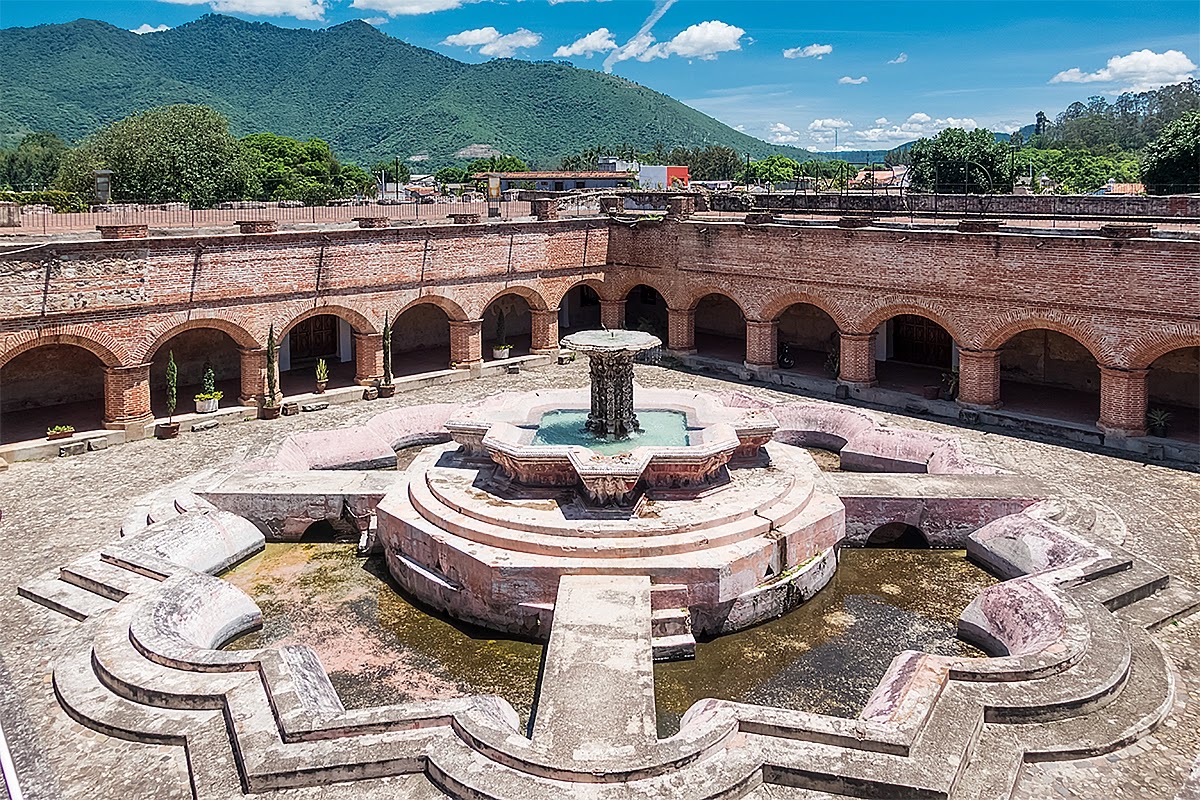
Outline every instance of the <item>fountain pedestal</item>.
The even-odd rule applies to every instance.
[[[634,410],[633,383],[633,363],[638,352],[661,346],[661,340],[650,334],[638,331],[620,330],[595,330],[576,333],[562,338],[561,347],[586,354],[590,363],[591,389],[591,408],[585,428],[595,435],[608,438],[624,439],[641,430]]]

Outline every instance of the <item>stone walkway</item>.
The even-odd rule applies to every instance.
[[[253,458],[286,434],[359,423],[389,408],[436,402],[461,402],[499,391],[585,385],[587,365],[579,363],[428,389],[370,403],[353,403],[275,421],[231,424],[166,443],[148,439],[69,459],[16,463],[0,476],[0,535],[5,546],[0,574],[0,719],[16,759],[26,797],[52,799],[190,798],[183,775],[187,762],[181,748],[121,742],[79,726],[60,711],[50,684],[50,664],[69,637],[74,625],[15,595],[16,584],[115,540],[121,519],[137,496],[223,460]],[[1110,506],[1126,520],[1130,531],[1124,546],[1195,585],[1200,585],[1200,475],[880,412],[881,417],[914,428],[960,435],[969,451],[1013,471],[1059,485],[1067,492]],[[1178,669],[1179,697],[1176,711],[1156,734],[1110,756],[1076,762],[1027,766],[1016,796],[1023,798],[1174,798],[1190,775],[1200,746],[1200,623],[1194,618],[1156,634]],[[265,794],[288,798],[432,798],[441,796],[420,775]],[[791,396],[776,391],[653,367],[638,367],[638,380],[642,385],[714,391],[738,390],[780,400]],[[818,794],[769,786],[754,794],[758,798],[811,798]]]

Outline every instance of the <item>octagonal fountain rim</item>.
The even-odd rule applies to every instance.
[[[630,354],[663,346],[660,338],[649,333],[641,331],[624,329],[601,329],[580,331],[562,338],[559,345],[565,349],[583,353],[619,353],[626,352]]]

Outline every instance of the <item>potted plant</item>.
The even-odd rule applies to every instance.
[[[155,432],[157,439],[170,439],[178,436],[180,424],[173,421],[173,414],[177,404],[177,385],[178,371],[173,356],[173,351],[170,351],[166,371],[166,402],[168,413],[168,422],[157,424]]]
[[[74,427],[69,425],[58,425],[47,428],[47,439],[51,441],[65,439],[71,437],[75,432]]]
[[[212,413],[216,411],[223,393],[215,389],[215,372],[211,364],[207,360],[203,366],[202,391],[194,396],[197,414]]]
[[[279,417],[281,412],[278,393],[277,376],[277,347],[272,325],[269,326],[266,359],[267,394],[259,410],[259,419],[275,419]]]
[[[954,400],[957,398],[959,386],[959,374],[958,370],[953,370],[942,373],[942,383],[943,387],[942,392],[943,399],[950,400]]]
[[[1173,416],[1172,412],[1161,408],[1153,408],[1148,411],[1146,418],[1148,432],[1152,435],[1158,437],[1164,437],[1167,435]]]
[[[507,343],[505,314],[502,309],[497,315],[495,326],[495,336],[492,349],[494,359],[505,359],[509,357],[511,350],[511,345]]]
[[[328,368],[325,359],[321,358],[317,362],[315,370],[316,384],[316,393],[320,394],[324,393],[328,382]]]
[[[378,397],[389,398],[395,395],[395,386],[393,381],[392,364],[392,330],[389,317],[385,311],[385,322],[382,333],[382,339],[383,375],[378,390]]]

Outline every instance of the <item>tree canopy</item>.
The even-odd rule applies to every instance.
[[[68,150],[67,146],[56,134],[45,132],[36,132],[25,135],[14,150],[0,150],[0,186],[8,186],[15,190],[31,191],[44,189],[52,183],[57,173],[63,156]]]
[[[998,141],[992,132],[982,128],[969,131],[959,128],[947,128],[932,139],[922,138],[914,143],[909,154],[910,163],[911,187],[914,191],[932,191],[942,193],[1008,193],[1013,185],[1012,157],[1007,143]]]
[[[1142,160],[1142,179],[1149,194],[1172,194],[1200,192],[1200,111],[1193,111],[1165,127],[1161,135],[1147,147]]]
[[[56,181],[61,188],[91,197],[94,190],[94,170],[105,169],[112,170],[111,197],[116,202],[154,202],[183,201],[202,205],[224,200],[253,196],[258,188],[252,169],[238,140],[230,134],[226,118],[210,108],[193,105],[173,105],[142,112],[108,125],[63,156]]]

